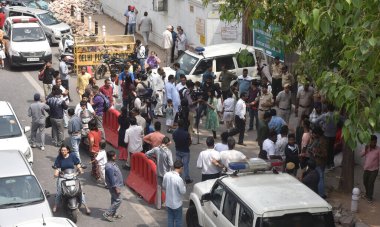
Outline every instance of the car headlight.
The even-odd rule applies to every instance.
[[[11,51],[10,55],[13,56],[20,56],[20,53],[18,51],[12,50]]]
[[[31,149],[29,146],[25,152],[25,154],[24,154],[27,159],[31,158]]]
[[[53,32],[55,37],[60,38],[61,36],[61,32],[57,30],[54,30]]]
[[[45,52],[45,56],[51,55],[52,53],[51,49],[50,49],[46,51]]]

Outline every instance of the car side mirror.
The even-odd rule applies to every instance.
[[[211,193],[205,193],[207,194],[203,194],[201,198],[201,205],[203,206],[204,201],[209,201],[213,198],[212,197]]]
[[[31,130],[30,126],[25,126],[24,129],[24,133],[26,133],[30,131]]]

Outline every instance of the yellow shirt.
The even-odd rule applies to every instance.
[[[89,83],[89,78],[90,80],[91,76],[89,73],[85,73],[84,75],[80,73],[79,75],[78,73],[77,82],[78,92],[80,95],[84,94],[84,92],[86,88]]]

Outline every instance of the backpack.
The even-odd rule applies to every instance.
[[[103,101],[103,112],[104,112],[108,111],[110,107],[111,107],[110,102],[108,98],[109,97],[107,97],[103,94],[102,93],[98,93],[99,96],[102,97]]]
[[[179,89],[180,100],[184,99],[185,97],[185,92],[188,90],[187,87],[183,87],[180,91]]]
[[[150,85],[150,84],[148,80],[148,86],[144,84],[146,83],[141,82],[141,85],[145,88],[146,92],[144,96],[147,97],[152,97],[153,91],[152,87],[151,89],[149,85]]]

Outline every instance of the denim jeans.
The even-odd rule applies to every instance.
[[[249,108],[249,114],[250,118],[249,125],[249,129],[253,129],[253,124],[255,119],[256,119],[256,123],[255,121],[256,125],[255,123],[256,130],[258,130],[258,121],[259,123],[258,116],[258,110],[254,110],[251,108]]]
[[[107,211],[107,214],[112,216],[116,214],[117,210],[120,206],[122,201],[121,197],[121,193],[119,194],[117,194],[114,188],[110,188],[109,191],[111,195],[111,205]]]
[[[145,60],[147,59],[143,58],[139,58],[139,63],[141,67],[141,72],[144,73],[145,73]]]
[[[72,135],[70,138],[71,145],[72,151],[77,157],[81,163],[80,153],[79,152],[79,147],[81,139],[81,135],[79,134],[77,135]]]
[[[182,206],[180,206],[180,207],[176,209],[172,209],[168,207],[167,208],[168,218],[167,216],[168,222],[168,227],[181,227],[182,225]]]
[[[318,166],[317,165],[316,170],[318,172],[320,179],[319,177],[318,190],[318,194],[322,197],[326,196],[325,195],[325,191],[324,176],[325,166]]]
[[[131,35],[135,34],[136,28],[136,23],[129,23],[128,26],[128,34]]]
[[[184,175],[185,180],[191,179],[189,175],[189,169],[190,153],[188,152],[183,152],[177,151],[176,154],[176,158],[177,160],[181,160],[183,162],[184,168]]]

